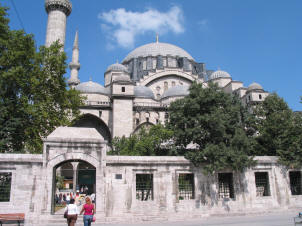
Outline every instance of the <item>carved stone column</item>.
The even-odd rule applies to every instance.
[[[73,167],[73,192],[76,193],[76,188],[77,184],[78,180],[77,182],[78,172],[78,168],[79,162],[71,162],[71,163]]]

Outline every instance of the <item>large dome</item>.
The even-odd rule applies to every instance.
[[[156,43],[150,43],[139,47],[135,49],[127,55],[123,62],[126,62],[133,58],[143,57],[152,56],[159,56],[157,55],[165,56],[170,55],[172,56],[185,57],[191,60],[194,60],[192,56],[184,50],[181,48],[171,44],[158,42],[154,42]]]

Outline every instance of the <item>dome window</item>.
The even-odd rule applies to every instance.
[[[164,90],[165,92],[168,88],[168,82],[164,82]]]

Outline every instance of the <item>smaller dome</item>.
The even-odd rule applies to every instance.
[[[164,92],[161,98],[175,97],[178,96],[187,96],[189,93],[189,86],[183,85],[177,85],[179,86],[175,86],[171,88]]]
[[[82,93],[96,93],[101,94],[108,95],[109,93],[108,89],[107,89],[101,85],[97,83],[90,81],[86,82],[85,82],[78,84],[80,85],[75,86],[75,90],[77,90],[81,92]]]
[[[134,93],[135,97],[140,97],[145,98],[154,99],[154,94],[150,88],[145,86],[135,86],[134,89]]]
[[[250,84],[248,88],[248,91],[255,90],[263,90],[263,88],[260,84],[253,82],[255,83]]]
[[[106,71],[107,72],[112,71],[127,72],[128,74],[128,70],[127,67],[121,64],[117,63],[116,63],[114,64],[113,64],[109,66],[108,67]]]
[[[228,72],[220,70],[218,70],[214,72],[209,76],[209,80],[215,79],[218,78],[231,78],[230,74]]]

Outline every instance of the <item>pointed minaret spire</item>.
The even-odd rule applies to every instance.
[[[77,29],[75,36],[74,44],[73,45],[73,49],[77,48],[78,49],[79,49],[79,45],[78,36],[78,31]]]
[[[159,43],[159,36],[160,35],[156,34],[156,43]]]
[[[79,78],[78,77],[78,72],[80,68],[79,57],[79,46],[78,35],[78,31],[76,31],[74,43],[73,48],[72,57],[72,61],[69,65],[69,67],[71,71],[70,78],[68,81],[68,85],[72,88],[79,84],[80,82]]]

